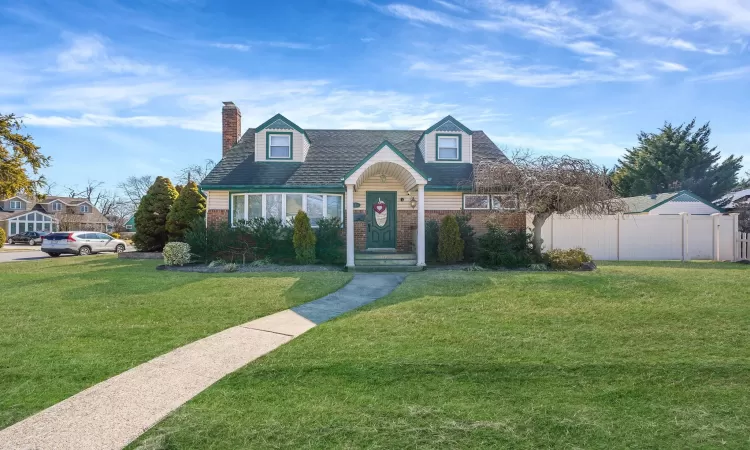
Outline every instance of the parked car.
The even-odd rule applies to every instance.
[[[116,239],[109,235],[104,233],[87,231],[76,231],[72,232],[58,232],[52,233],[46,236],[42,244],[41,250],[52,257],[56,257],[62,254],[89,255],[93,253],[108,252],[120,253],[125,251],[126,245],[124,241]]]
[[[44,231],[27,231],[10,236],[7,240],[8,244],[25,243],[29,245],[35,245],[43,242],[44,237],[50,234],[50,232]]]

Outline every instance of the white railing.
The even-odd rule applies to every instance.
[[[750,233],[737,233],[738,253],[738,259],[745,260],[750,260]]]

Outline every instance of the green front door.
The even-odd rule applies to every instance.
[[[396,249],[396,210],[397,206],[396,197],[396,192],[366,192],[366,213],[367,235],[367,249],[384,248]]]

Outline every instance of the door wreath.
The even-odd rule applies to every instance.
[[[386,224],[387,220],[387,204],[379,199],[379,201],[373,204],[373,210],[375,214],[375,221],[378,226],[382,227]]]

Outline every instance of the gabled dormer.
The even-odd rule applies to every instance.
[[[310,144],[309,138],[304,130],[291,121],[280,114],[277,114],[270,119],[259,126],[255,130],[255,161],[276,162],[302,162],[305,160]]]
[[[457,120],[449,115],[425,131],[418,142],[418,147],[426,163],[472,163],[472,131],[470,130]]]

